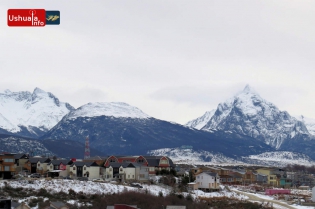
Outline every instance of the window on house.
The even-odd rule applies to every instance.
[[[121,173],[123,170],[123,168],[120,168]]]
[[[38,164],[37,167],[40,167],[40,164]]]
[[[16,160],[8,158],[5,158],[4,157],[3,162],[14,162]]]
[[[84,170],[86,170],[86,167],[84,167]]]
[[[140,174],[139,177],[141,178],[145,178],[145,175],[144,174]]]
[[[134,175],[132,175],[132,178],[134,178]]]
[[[73,170],[76,170],[75,166],[74,168],[73,166]]]
[[[54,169],[57,170],[59,169],[57,164],[56,166],[55,164]]]
[[[143,163],[145,161],[143,159],[139,159],[138,162],[139,163]]]
[[[162,159],[164,160],[160,160],[160,164],[168,164],[168,160]]]
[[[4,171],[10,171],[10,166],[4,166]]]
[[[109,168],[109,171],[112,171],[112,168]]]
[[[113,157],[112,159],[111,157],[110,162],[116,162],[116,161]]]

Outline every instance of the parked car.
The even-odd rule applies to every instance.
[[[32,178],[40,178],[41,176],[42,175],[38,173],[34,173],[29,176]]]
[[[143,188],[143,186],[139,185],[141,184],[135,183],[131,183],[130,186],[132,187]]]
[[[12,179],[23,179],[25,177],[21,174],[17,174],[13,176],[12,175]]]

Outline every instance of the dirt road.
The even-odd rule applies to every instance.
[[[257,201],[262,202],[271,202],[278,205],[282,206],[289,209],[296,209],[295,207],[291,206],[276,200],[271,200],[258,197],[254,195],[243,192],[236,190],[232,189],[234,190],[231,190],[235,192],[246,196],[249,197],[249,200]]]

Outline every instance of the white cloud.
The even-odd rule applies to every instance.
[[[72,0],[56,2],[30,1],[13,1],[5,0],[0,3],[0,52],[0,62],[1,76],[0,89],[10,89],[16,91],[27,90],[31,91],[37,86],[56,95],[77,107],[89,101],[123,101],[138,107],[148,114],[158,118],[184,123],[215,107],[244,88],[245,84],[249,83],[265,98],[290,113],[301,114],[315,118],[314,107],[315,88],[314,79],[315,30],[313,26],[315,22],[314,1],[251,1],[247,0],[235,1],[187,1],[183,0],[167,1],[154,0],[150,1],[95,1],[79,2]],[[7,26],[6,11],[10,8],[42,8],[61,11],[61,24],[57,26],[47,26],[43,28],[15,28]]]

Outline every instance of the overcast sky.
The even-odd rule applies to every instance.
[[[0,69],[1,74],[0,91],[7,89],[14,91],[32,91],[36,87],[51,92],[62,101],[68,102],[76,108],[89,102],[102,102],[121,101],[137,107],[154,118],[183,123],[200,116],[206,111],[216,108],[219,102],[223,102],[243,89],[247,83],[254,88],[262,97],[276,105],[281,110],[286,110],[293,115],[302,114],[307,117],[315,118],[315,0],[244,1],[204,0],[195,1],[177,0],[149,0],[144,1],[128,0],[52,1],[34,0],[30,1],[0,0]],[[11,8],[42,8],[48,10],[61,10],[61,24],[57,26],[46,26],[42,28],[7,27],[7,10]]]

